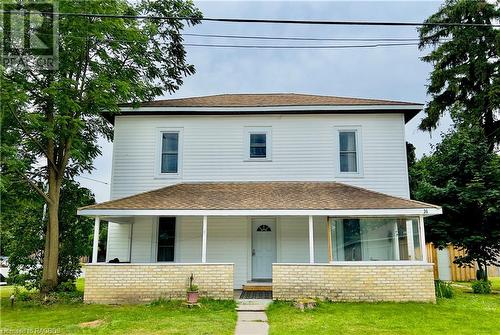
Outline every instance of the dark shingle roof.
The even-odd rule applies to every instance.
[[[269,94],[225,94],[206,96],[175,99],[166,99],[139,103],[139,107],[259,107],[282,106],[328,106],[351,105],[355,106],[370,105],[388,105],[393,106],[420,105],[416,103],[386,100],[355,98],[349,97],[327,96],[303,94],[285,93],[273,93]],[[121,107],[133,106],[131,104],[122,104]]]

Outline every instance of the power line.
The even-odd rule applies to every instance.
[[[240,45],[218,44],[205,44],[189,43],[185,43],[184,46],[195,47],[203,47],[226,48],[242,48],[265,49],[337,49],[360,48],[374,48],[379,47],[402,46],[417,46],[419,43],[386,43],[362,45],[312,45],[308,46],[304,45]]]
[[[388,43],[366,44],[337,45],[264,45],[249,45],[227,44],[192,43],[188,41],[182,44],[188,47],[202,47],[225,48],[242,48],[265,49],[340,49],[363,48],[389,47],[396,46],[418,46],[420,43]],[[99,41],[106,42],[138,43],[138,41],[134,40],[111,38],[104,38]],[[76,36],[66,36],[66,38],[75,39],[87,39],[94,36]],[[40,33],[37,35],[44,35],[51,36],[51,34]]]
[[[188,33],[182,33],[183,36],[203,37],[216,38],[243,39],[271,40],[282,40],[305,41],[375,41],[379,42],[402,41],[419,41],[419,38],[388,38],[384,37],[376,38],[378,37],[368,38],[325,38],[303,37],[279,37],[267,36],[245,35],[234,35],[212,34]]]
[[[416,46],[420,43],[388,43],[366,44],[340,45],[264,45],[249,45],[227,44],[191,43],[190,41],[183,43],[184,46],[199,47],[229,48],[251,48],[258,49],[256,48],[267,49],[337,49],[360,48],[391,47],[392,46]],[[106,42],[138,43],[138,41],[134,40],[111,38],[104,38],[99,41]],[[94,36],[78,36],[72,35],[65,38],[76,39],[80,39],[85,40]],[[38,33],[37,35],[53,36],[50,34]]]
[[[100,180],[87,177],[83,176],[81,176],[81,175],[77,177],[81,178],[97,182],[108,185],[110,184],[107,182],[105,182]]]
[[[37,12],[37,14],[52,16],[84,17],[107,18],[134,19],[159,20],[174,20],[197,21],[222,22],[233,23],[253,23],[276,24],[295,24],[318,25],[352,25],[375,26],[452,26],[475,27],[500,27],[500,24],[471,23],[451,22],[437,22],[433,23],[427,22],[418,22],[362,21],[341,21],[319,20],[300,20],[278,19],[254,19],[232,18],[181,17],[165,16],[126,15],[118,14],[79,13],[44,12]],[[9,11],[2,10],[1,13],[8,14],[29,15],[28,11],[11,10]]]

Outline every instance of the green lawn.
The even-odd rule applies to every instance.
[[[273,303],[267,312],[272,335],[291,334],[319,335],[324,334],[432,334],[500,334],[500,294],[478,295],[457,290],[456,296],[452,299],[439,299],[437,304],[411,303],[320,303],[316,309],[310,311],[302,312],[287,303]],[[37,329],[48,328],[52,331],[62,334],[154,334],[233,334],[236,318],[234,302],[222,301],[203,301],[201,308],[188,309],[179,302],[173,301],[160,304],[111,306],[107,305],[91,305],[80,303],[60,303],[44,306],[19,301],[12,310],[8,298],[12,291],[13,287],[1,287],[0,333],[20,331],[28,332]],[[97,321],[101,324],[96,327],[82,327],[80,323]],[[496,289],[500,283],[500,277],[492,280]],[[79,281],[76,288],[83,290],[84,281]]]
[[[25,302],[17,302],[13,310],[9,305],[9,297],[12,291],[12,287],[1,287],[0,291],[1,301],[1,320],[0,333],[6,333],[19,331],[25,333],[46,328],[55,333],[62,334],[141,334],[233,334],[236,320],[235,304],[231,301],[202,301],[200,308],[189,309],[179,301],[173,301],[148,305],[122,305],[118,306],[104,305],[92,305],[80,303],[65,304],[61,303],[45,306],[36,305]],[[82,327],[80,323],[97,321],[101,324],[96,327]],[[83,281],[76,284],[79,289],[83,289]]]
[[[292,335],[305,334],[309,335],[334,334],[340,334],[344,335],[355,334],[449,334],[455,335],[462,334],[500,334],[500,294],[488,295],[477,295],[470,293],[458,292],[453,299],[439,299],[438,304],[410,303],[321,303],[316,309],[302,312],[286,303],[273,303],[267,312],[270,325],[270,335],[288,334]]]

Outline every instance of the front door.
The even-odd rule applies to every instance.
[[[276,262],[276,222],[275,218],[252,218],[252,279],[272,279],[272,263]]]

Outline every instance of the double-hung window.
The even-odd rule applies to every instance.
[[[179,177],[181,170],[181,155],[182,157],[181,148],[182,135],[180,129],[166,129],[160,131],[158,159],[158,170],[157,177]]]
[[[361,132],[359,128],[351,128],[339,127],[336,132],[337,140],[337,155],[336,159],[338,163],[337,166],[337,174],[340,176],[361,176],[362,174],[361,140]]]
[[[266,140],[267,134],[265,133],[250,133],[250,147],[249,145],[250,153],[250,158],[266,158],[267,152],[267,138]]]
[[[245,159],[252,161],[271,161],[271,131],[270,127],[258,127],[256,128],[247,128],[245,136],[246,136],[246,149]]]
[[[354,173],[358,172],[357,154],[356,133],[355,131],[352,131],[339,131],[339,154],[340,168],[340,172],[349,172]]]

